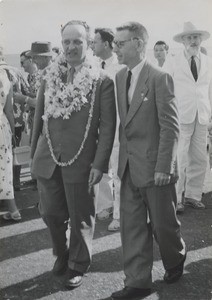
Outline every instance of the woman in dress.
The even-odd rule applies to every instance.
[[[0,68],[0,200],[7,200],[8,212],[2,216],[6,220],[12,220],[17,221],[21,220],[21,216],[19,212],[14,198],[13,179],[13,174],[12,170],[13,166],[12,147],[12,137],[14,133],[14,121],[12,101],[12,91],[10,82],[8,79],[6,71]]]

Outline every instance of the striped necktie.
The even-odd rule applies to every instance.
[[[67,81],[67,83],[71,83],[70,82],[73,84],[74,77],[75,69],[74,67],[71,67],[68,72]]]

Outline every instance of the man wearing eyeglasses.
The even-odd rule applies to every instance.
[[[165,271],[164,279],[168,284],[176,281],[182,276],[184,263],[186,256],[185,245],[180,233],[180,224],[177,219],[175,210],[176,202],[176,195],[175,184],[177,180],[176,153],[179,131],[177,104],[174,96],[173,83],[171,76],[155,68],[146,61],[145,55],[148,39],[148,34],[146,28],[137,22],[129,22],[117,28],[114,43],[114,51],[117,55],[119,63],[127,66],[116,75],[117,97],[120,120],[120,145],[118,174],[121,180],[120,222],[123,253],[124,271],[126,276],[124,289],[112,294],[112,299],[133,299],[137,297],[145,297],[151,293],[153,257],[153,235],[158,243]]]

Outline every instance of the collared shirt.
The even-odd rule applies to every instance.
[[[114,60],[114,56],[113,55],[107,59],[106,60],[101,60],[101,63],[104,61],[105,63],[104,69],[108,70],[106,69],[112,64]]]
[[[201,63],[200,57],[200,53],[196,54],[198,55],[194,55],[194,59],[196,63],[197,68],[197,72],[199,75]],[[191,67],[191,59],[192,55],[188,54],[188,52],[184,51],[184,54],[188,62],[189,66],[190,69]]]
[[[131,103],[135,89],[137,84],[138,78],[143,67],[146,60],[145,58],[131,70],[132,73],[130,87],[128,93],[128,100],[129,104]]]
[[[116,54],[114,54],[109,58],[105,60],[104,60],[100,60],[100,64],[104,61],[105,63],[104,69],[107,73],[113,80],[114,82],[115,80],[115,76],[118,71],[125,66],[119,64],[117,58]]]
[[[75,71],[73,76],[75,79],[76,75],[82,67],[82,64],[78,65],[74,67],[73,67],[72,66],[68,64],[68,72],[70,72],[71,68],[73,68],[75,69]]]

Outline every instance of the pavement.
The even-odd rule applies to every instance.
[[[37,299],[72,300],[109,300],[112,292],[123,288],[124,273],[123,273],[121,257],[121,244],[119,232],[112,233],[107,231],[107,227],[111,219],[103,221],[96,221],[96,228],[93,243],[93,261],[89,272],[84,276],[84,280],[82,285],[76,289],[71,291],[64,288],[64,283],[67,276],[57,277],[53,276],[51,270],[55,260],[52,254],[51,241],[49,235],[48,230],[39,215],[37,207],[38,199],[38,192],[25,182],[21,191],[15,194],[16,200],[22,216],[22,221],[18,223],[4,221],[1,216],[5,211],[4,203],[0,202],[0,300],[33,300]],[[203,200],[206,206],[206,210],[196,210],[188,207],[183,214],[179,216],[182,226],[182,234],[187,245],[188,254],[186,259],[184,275],[177,283],[168,285],[163,280],[164,270],[158,248],[155,242],[154,247],[154,264],[152,273],[153,279],[152,294],[144,299],[149,300],[212,300],[212,294],[212,193],[208,193],[204,195]],[[28,180],[28,177],[22,174],[22,180]]]

